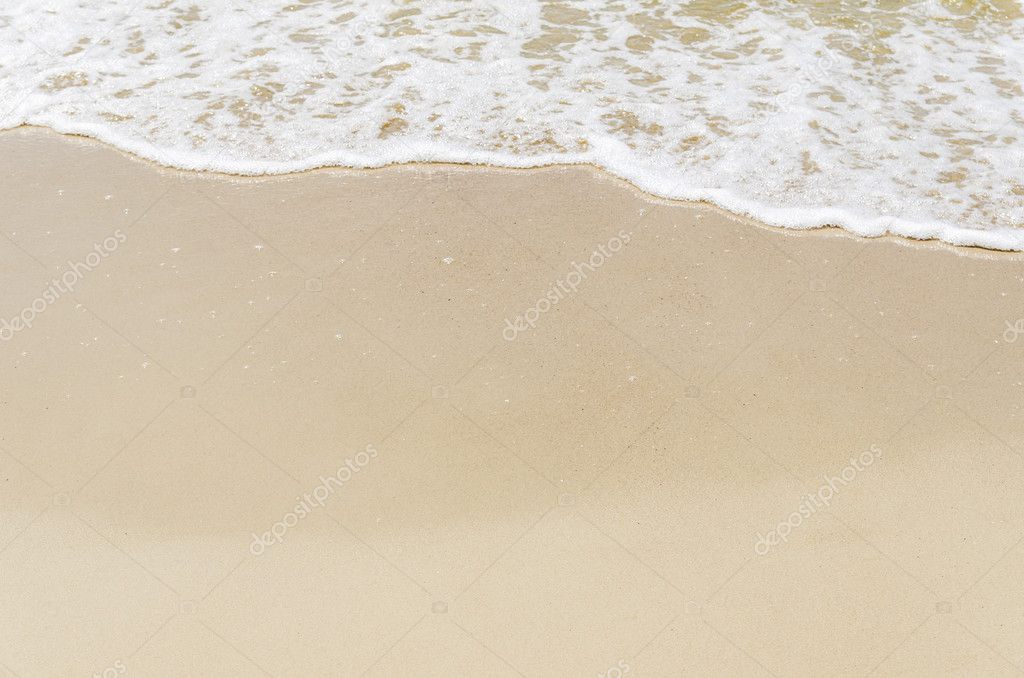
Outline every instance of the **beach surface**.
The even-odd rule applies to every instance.
[[[835,229],[781,232],[704,205],[654,199],[606,173],[586,166],[515,170],[449,165],[418,165],[247,178],[164,169],[95,141],[23,127],[0,134],[0,601],[0,678],[82,675],[201,676],[1021,676],[1024,662],[1024,255],[889,238],[863,239]]]

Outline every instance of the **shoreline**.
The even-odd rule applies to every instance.
[[[29,130],[42,130],[62,136],[84,139],[103,144],[134,159],[170,170],[210,175],[252,179],[297,176],[308,172],[329,171],[373,171],[405,166],[416,167],[446,166],[499,171],[526,171],[565,168],[587,168],[625,183],[651,200],[683,205],[708,205],[737,218],[746,219],[764,228],[801,232],[835,229],[857,237],[873,239],[890,237],[918,243],[937,243],[957,249],[977,249],[991,252],[1024,253],[1024,226],[980,230],[951,225],[925,226],[913,222],[873,220],[871,226],[855,228],[836,224],[856,220],[842,210],[831,208],[782,208],[760,207],[743,198],[721,195],[719,191],[701,191],[702,195],[692,198],[666,197],[680,182],[665,191],[646,186],[646,182],[627,176],[630,172],[618,172],[586,158],[573,160],[574,154],[562,154],[557,157],[538,156],[529,159],[498,153],[479,153],[485,160],[459,159],[438,161],[416,159],[382,162],[367,159],[346,163],[339,161],[336,154],[327,154],[306,160],[286,163],[262,163],[267,167],[259,171],[244,171],[240,162],[232,171],[218,169],[209,161],[198,167],[189,167],[190,163],[183,157],[174,164],[166,164],[157,159],[161,155],[177,152],[157,148],[149,142],[128,142],[110,139],[104,127],[96,125],[67,125],[52,120],[46,124],[24,124],[1,130],[0,134]],[[412,155],[456,155],[442,148],[410,149]],[[786,216],[810,210],[829,216],[810,220],[805,217],[791,218]],[[770,212],[774,217],[757,216],[758,210]],[[1009,245],[1001,244],[1005,238],[1013,242]]]

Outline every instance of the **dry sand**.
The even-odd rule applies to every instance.
[[[657,676],[1012,676],[1024,663],[1024,257],[822,231],[799,233],[766,229],[708,207],[660,202],[588,167],[514,172],[431,165],[247,180],[161,169],[94,142],[26,129],[1,134],[0,319],[26,314],[32,326],[5,330],[0,353],[0,676]],[[527,313],[534,326],[510,332],[505,321]],[[66,273],[73,290],[53,286]]]

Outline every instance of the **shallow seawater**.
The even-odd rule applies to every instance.
[[[363,167],[410,161],[455,161],[525,167],[555,163],[593,163],[663,197],[706,200],[776,225],[802,228],[834,224],[868,236],[888,232],[1005,249],[1024,249],[1024,17],[1020,3],[1011,0],[813,1],[772,2],[615,0],[423,1],[376,0],[60,1],[45,3],[22,0],[0,6],[0,127],[33,124],[93,136],[167,165],[249,174],[286,172],[327,165]]]

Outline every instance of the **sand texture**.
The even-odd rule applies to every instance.
[[[25,128],[0,134],[0,677],[111,676],[528,676],[1020,676],[1024,664],[1024,256],[823,231],[783,233],[701,206],[655,200],[586,166],[517,171],[447,166],[417,166],[246,179],[165,170],[95,142]]]

